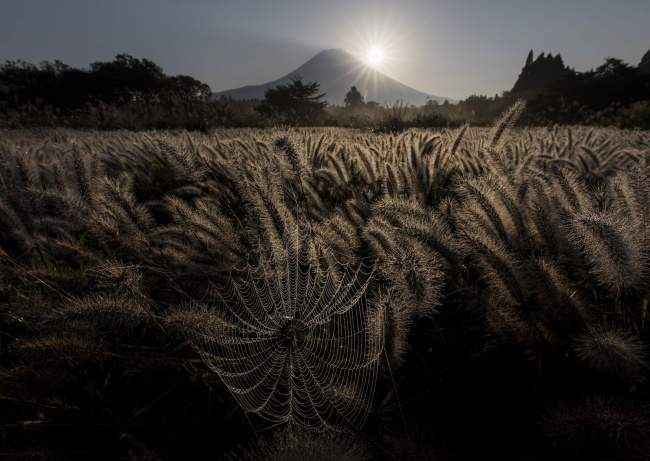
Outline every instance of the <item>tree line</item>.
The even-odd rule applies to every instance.
[[[611,125],[626,128],[650,128],[650,50],[636,67],[616,58],[607,58],[603,64],[589,71],[579,72],[565,65],[561,56],[542,53],[535,59],[531,51],[521,72],[512,89],[494,97],[474,94],[458,104],[446,108],[445,113],[449,116],[467,119],[476,124],[489,124],[504,110],[517,100],[527,100],[527,109],[521,122],[527,125],[576,124],[606,126]]]
[[[117,55],[112,61],[92,63],[87,69],[74,68],[59,61],[32,64],[22,61],[7,61],[0,65],[0,126],[12,128],[35,126],[61,126],[98,129],[161,129],[180,128],[205,131],[217,127],[268,127],[281,125],[302,126],[341,126],[372,129],[384,132],[396,132],[412,127],[449,127],[464,124],[489,125],[507,108],[519,100],[527,100],[527,109],[521,123],[529,125],[575,124],[592,125],[610,125],[628,128],[650,128],[650,51],[636,67],[615,58],[608,58],[601,66],[586,72],[578,72],[565,65],[561,55],[540,54],[536,59],[531,51],[519,76],[511,90],[495,96],[473,95],[456,104],[431,102],[418,108],[398,103],[384,106],[372,101],[365,101],[360,91],[354,86],[346,94],[344,107],[328,106],[318,83],[296,79],[266,91],[263,101],[213,100],[209,85],[187,75],[169,76],[153,61],[124,54]]]
[[[0,65],[0,127],[15,128],[46,126],[98,129],[184,129],[205,131],[218,127],[269,127],[282,125],[297,126],[346,126],[377,129],[381,131],[400,131],[409,126],[447,125],[444,120],[416,117],[406,113],[403,106],[382,107],[376,102],[366,101],[356,87],[351,87],[345,99],[345,107],[329,107],[318,82],[306,82],[299,78],[268,90],[263,101],[238,101],[227,99],[213,100],[210,85],[186,75],[169,76],[153,61],[120,53],[111,61],[91,63],[86,69],[75,68],[60,61],[46,62],[37,65],[22,61],[7,61]]]
[[[90,103],[116,104],[124,101],[155,96],[160,97],[179,96],[185,98],[198,100],[207,98],[211,94],[210,86],[188,75],[169,76],[165,74],[160,66],[150,60],[137,58],[126,54],[119,54],[112,61],[91,63],[88,69],[74,68],[60,61],[46,62],[36,65],[23,61],[8,61],[0,65],[0,107],[17,109],[30,105],[47,106],[61,110],[72,110],[81,108]]]

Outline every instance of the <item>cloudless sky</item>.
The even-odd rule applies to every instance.
[[[372,1],[328,0],[324,1],[265,0],[0,0],[0,59],[22,59],[34,62],[58,59],[70,65],[85,66],[94,61],[111,59],[115,54],[124,52],[154,60],[169,74],[188,74],[207,82],[216,91],[275,79],[296,68],[323,48],[343,48],[358,52],[375,43],[385,48],[388,58],[381,70],[404,83],[429,93],[454,98],[463,98],[471,94],[492,94],[511,88],[529,50],[561,53],[567,64],[581,71],[600,65],[606,57],[614,56],[636,65],[650,46],[650,0],[412,0]]]

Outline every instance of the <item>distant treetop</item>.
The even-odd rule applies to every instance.
[[[536,92],[552,83],[561,79],[572,73],[571,69],[565,66],[562,56],[560,54],[554,55],[550,52],[547,56],[543,51],[535,60],[533,50],[531,50],[528,55],[523,69],[511,92],[518,94]]]
[[[264,100],[258,109],[262,114],[269,116],[282,122],[288,122],[292,124],[300,124],[312,122],[323,115],[323,110],[327,104],[323,99],[326,95],[320,92],[320,86],[318,82],[303,83],[301,79],[294,79],[291,83],[277,86],[266,91]]]
[[[638,67],[641,72],[645,74],[650,74],[650,49],[643,57],[640,62]]]
[[[364,104],[364,99],[363,97],[356,87],[357,86],[352,86],[346,95],[344,101],[346,106],[351,107],[356,107],[360,106]]]

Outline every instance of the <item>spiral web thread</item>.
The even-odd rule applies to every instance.
[[[248,268],[240,279],[231,278],[229,288],[220,294],[225,309],[217,332],[209,335],[196,332],[196,344],[210,368],[217,374],[244,410],[257,415],[272,424],[290,423],[311,428],[360,428],[364,423],[372,403],[380,356],[383,349],[383,324],[381,315],[370,315],[364,296],[373,272],[360,268],[338,267],[341,276],[334,277],[331,272],[309,263],[304,243],[296,245],[285,244],[286,258],[280,263],[262,264],[257,268]]]

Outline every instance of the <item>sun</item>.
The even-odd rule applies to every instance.
[[[365,56],[365,60],[366,64],[372,67],[378,67],[384,62],[385,58],[385,54],[382,48],[374,46],[367,50]]]

